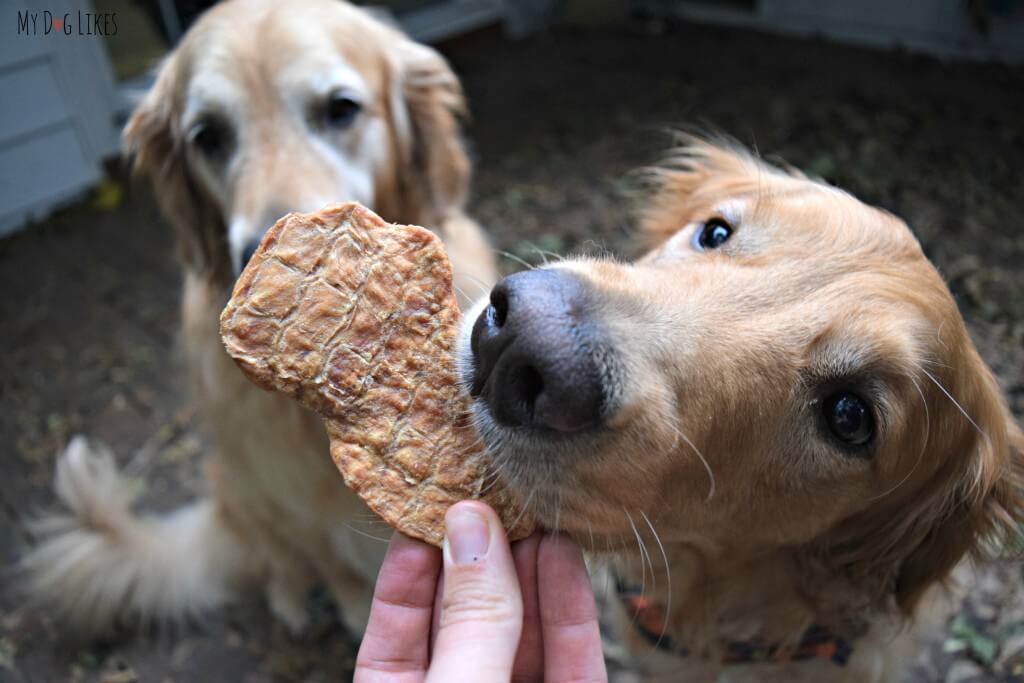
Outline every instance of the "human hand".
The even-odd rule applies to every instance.
[[[356,660],[355,683],[446,683],[450,681],[607,681],[599,636],[596,607],[581,552],[575,544],[564,536],[537,533],[511,547],[499,520],[489,506],[474,500],[452,505],[446,516],[447,531],[443,553],[428,545],[395,533],[378,577],[369,622]]]

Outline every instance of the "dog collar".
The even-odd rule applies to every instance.
[[[803,632],[798,643],[790,645],[767,643],[758,639],[742,641],[724,641],[721,660],[722,664],[741,664],[765,662],[778,663],[811,660],[815,659],[829,661],[841,667],[846,665],[853,651],[851,642],[839,636],[826,627],[818,625],[812,625]],[[616,580],[617,590],[620,601],[633,618],[633,623],[642,636],[657,649],[685,657],[690,654],[688,650],[666,633],[665,611],[663,605],[644,596],[638,588]]]

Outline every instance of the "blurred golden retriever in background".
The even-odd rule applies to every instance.
[[[384,545],[357,532],[371,514],[343,484],[330,459],[321,421],[288,398],[264,392],[248,382],[225,353],[218,334],[218,320],[233,281],[267,228],[289,211],[311,211],[335,201],[358,200],[391,221],[434,227],[446,242],[460,289],[472,291],[495,282],[494,259],[478,227],[463,214],[471,167],[459,137],[458,116],[465,110],[460,84],[442,57],[359,9],[337,0],[228,0],[203,15],[161,67],[157,81],[126,125],[124,141],[138,168],[151,178],[159,203],[176,231],[184,271],[183,340],[199,406],[217,446],[207,471],[209,496],[169,515],[142,520],[130,511],[129,488],[117,473],[109,450],[76,437],[58,461],[55,490],[73,514],[42,521],[43,541],[25,560],[34,593],[59,609],[63,621],[93,635],[122,620],[178,619],[215,607],[246,585],[264,589],[272,610],[296,632],[306,623],[306,591],[314,582],[326,583],[341,607],[346,626],[360,633],[368,611],[370,590]]]
[[[611,554],[610,575],[620,598],[613,603],[633,668],[647,681],[899,681],[919,648],[919,639],[944,613],[944,581],[961,560],[1002,542],[1017,543],[1022,512],[1024,437],[1008,412],[995,378],[978,355],[947,287],[904,222],[835,188],[771,166],[734,147],[692,140],[651,176],[655,185],[639,227],[651,250],[632,266],[608,260],[573,259],[505,278],[468,314],[459,345],[463,378],[474,396],[474,418],[500,469],[547,526],[568,531],[586,547]]]

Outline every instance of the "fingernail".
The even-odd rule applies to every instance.
[[[449,545],[450,555],[456,565],[474,563],[487,554],[490,540],[490,530],[488,520],[471,508],[456,506],[449,510],[446,516],[446,541]]]

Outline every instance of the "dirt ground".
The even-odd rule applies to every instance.
[[[895,52],[874,52],[727,29],[639,23],[598,31],[560,29],[513,44],[487,32],[448,47],[449,55],[464,81],[475,119],[467,131],[478,164],[471,212],[489,228],[499,249],[539,262],[539,251],[604,250],[631,256],[629,170],[655,161],[668,144],[667,127],[694,123],[725,131],[762,151],[826,178],[907,219],[951,285],[984,356],[996,371],[1019,419],[1024,413],[1024,69],[947,64]],[[126,471],[144,487],[142,508],[165,511],[203,490],[197,467],[206,443],[186,391],[176,338],[179,276],[170,235],[145,188],[126,184],[123,203],[111,210],[88,200],[0,244],[0,563],[11,569],[20,549],[33,542],[24,522],[54,502],[49,487],[54,455],[72,433],[85,432],[112,445]],[[0,585],[0,682],[102,681],[108,683],[191,681],[328,681],[349,679],[356,645],[342,632],[323,596],[310,596],[315,624],[307,636],[292,640],[256,599],[178,631],[129,635],[94,646],[65,641],[50,618],[24,606],[9,568]],[[920,666],[914,681],[1024,681],[1024,588],[1020,566],[1006,561],[977,570],[965,608]]]

